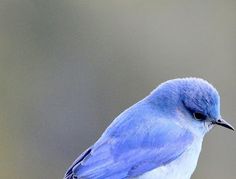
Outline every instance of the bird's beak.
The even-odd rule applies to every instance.
[[[212,123],[225,127],[234,131],[235,130],[234,127],[223,119],[218,119]]]

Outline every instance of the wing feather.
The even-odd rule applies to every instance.
[[[81,179],[106,179],[110,178],[117,179],[123,179],[138,176],[155,168],[168,164],[182,154],[188,147],[192,143],[193,137],[191,133],[185,129],[181,127],[171,120],[158,115],[157,111],[152,108],[154,107],[147,103],[138,103],[120,115],[115,120],[96,143],[76,160],[69,170],[66,176],[75,176]],[[66,179],[70,179],[69,177],[65,177]]]

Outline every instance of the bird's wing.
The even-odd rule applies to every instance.
[[[76,178],[81,179],[106,179],[110,178],[115,179],[121,179],[138,176],[153,169],[169,163],[181,155],[192,142],[193,138],[192,134],[184,128],[182,128],[175,123],[162,117],[155,118],[152,110],[151,112],[149,108],[142,107],[143,110],[127,111],[116,119],[97,142],[89,149],[82,154],[73,164],[65,176],[66,179]]]

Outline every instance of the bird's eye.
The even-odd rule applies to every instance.
[[[194,118],[197,120],[202,121],[206,119],[207,118],[204,114],[197,112],[195,113],[193,113]]]

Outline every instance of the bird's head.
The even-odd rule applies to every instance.
[[[157,104],[159,109],[165,114],[176,117],[176,119],[181,125],[185,125],[189,127],[198,128],[204,134],[212,128],[213,126],[218,125],[234,130],[232,126],[224,120],[222,118],[220,112],[220,98],[218,93],[216,89],[210,84],[206,81],[202,79],[198,78],[184,78],[178,79],[170,80],[161,84],[160,86],[151,93],[150,98],[152,100]]]

